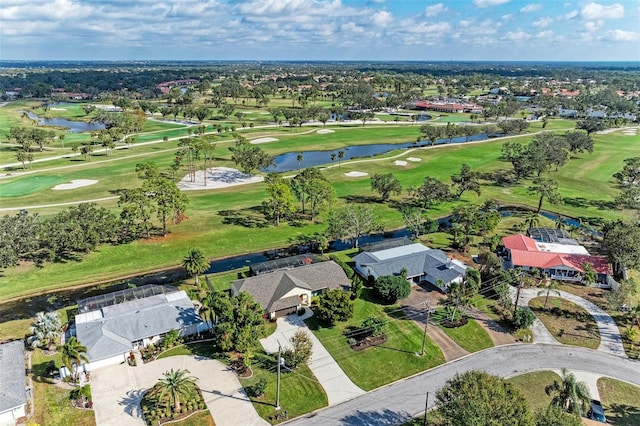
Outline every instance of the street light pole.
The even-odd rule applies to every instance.
[[[280,373],[282,360],[281,355],[281,346],[279,342],[278,343],[279,347],[278,352],[277,373],[277,384],[276,401],[276,405],[275,409],[279,410],[281,409],[280,404]]]
[[[425,411],[424,416],[423,426],[427,426],[427,420],[428,406],[429,396],[429,392],[427,392],[426,395]]]
[[[424,303],[427,315],[425,324],[421,351],[419,356],[423,356],[425,351],[425,347],[427,334],[428,322],[429,324],[431,310],[427,301],[424,302]]]

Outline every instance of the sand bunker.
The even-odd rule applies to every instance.
[[[96,184],[99,180],[82,179],[77,180],[73,180],[69,183],[59,184],[51,188],[54,190],[66,190],[79,188]]]
[[[200,170],[196,171],[195,176],[195,182],[191,182],[188,175],[183,178],[177,185],[182,190],[191,190],[214,189],[253,183],[264,181],[264,177],[260,175],[248,175],[243,173],[236,169],[224,167],[215,167],[207,170],[207,182],[205,187],[204,180],[204,171]]]
[[[56,111],[66,111],[66,108],[62,108],[52,107],[49,109]]]
[[[368,176],[368,173],[364,172],[354,171],[350,171],[352,172],[344,173],[345,176],[350,177],[361,177]]]
[[[278,139],[269,137],[264,137],[266,138],[261,138],[255,139],[250,141],[251,144],[258,144],[272,142],[278,141]]]
[[[412,157],[408,157],[407,160],[413,162],[418,162],[423,160],[420,158]]]
[[[407,161],[397,160],[394,163],[395,165],[400,166],[405,166],[407,165]]]
[[[321,134],[326,134],[333,133],[336,131],[329,129],[319,129],[321,130],[317,130],[316,133]]]

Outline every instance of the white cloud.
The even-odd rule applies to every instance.
[[[345,32],[358,33],[362,33],[364,32],[364,28],[360,26],[353,22],[349,22],[341,26],[341,30]]]
[[[527,33],[520,29],[516,30],[518,31],[510,31],[506,33],[503,37],[504,40],[513,41],[525,41],[530,39],[531,35]]]
[[[539,28],[544,28],[550,25],[553,21],[553,19],[548,17],[544,17],[537,20],[532,23],[532,26]]]
[[[545,31],[541,31],[535,35],[535,38],[540,39],[550,39],[553,37],[554,33],[552,30],[543,30]]]
[[[434,5],[425,7],[425,15],[428,17],[433,17],[438,15],[448,10],[448,9],[443,3],[439,3]]]
[[[579,14],[578,10],[573,10],[561,16],[559,19],[570,20],[571,20],[577,17]]]
[[[581,16],[585,19],[589,20],[600,19],[618,19],[624,17],[624,8],[620,3],[613,4],[609,6],[605,6],[594,2],[591,2],[584,5],[581,10]]]
[[[506,21],[510,20],[513,16],[513,14],[506,14],[501,16],[501,19]]]
[[[542,5],[540,4],[527,4],[527,5],[521,8],[520,11],[521,13],[525,13],[534,12],[542,9]]]
[[[605,38],[612,41],[621,42],[631,42],[640,41],[640,33],[636,32],[620,30],[618,29],[608,31],[605,35]]]
[[[496,6],[498,5],[507,3],[511,1],[512,0],[473,0],[473,2],[476,6],[481,8],[488,7]]]
[[[393,20],[393,16],[390,12],[386,11],[381,11],[374,13],[372,17],[372,20],[375,25],[379,27],[384,27],[390,24]]]
[[[599,20],[595,21],[589,21],[585,22],[584,27],[585,31],[592,32],[596,31],[602,27],[604,22],[602,20]]]

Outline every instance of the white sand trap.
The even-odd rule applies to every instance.
[[[316,133],[321,134],[326,134],[333,133],[336,131],[329,129],[319,129],[321,130],[317,130]]]
[[[354,171],[350,171],[352,172],[344,173],[345,176],[350,177],[361,177],[368,176],[368,173],[364,172]]]
[[[66,111],[66,108],[51,107],[50,109],[52,110],[59,111]]]
[[[200,170],[196,171],[195,176],[195,182],[191,182],[188,175],[183,178],[177,185],[182,190],[192,190],[213,189],[224,188],[228,187],[259,182],[263,181],[264,177],[260,175],[248,175],[243,173],[236,169],[224,167],[216,167],[207,170],[207,183],[205,187],[204,182],[204,171]]]
[[[96,184],[99,180],[82,179],[77,180],[73,180],[69,183],[59,184],[51,188],[54,190],[66,190],[79,188]]]
[[[396,160],[394,163],[394,165],[401,166],[407,166],[407,161],[400,160]]]
[[[413,162],[418,162],[423,160],[420,158],[412,157],[408,157],[407,160]]]
[[[255,139],[250,141],[251,144],[257,144],[273,142],[278,141],[278,138],[266,137],[265,138],[261,138]]]

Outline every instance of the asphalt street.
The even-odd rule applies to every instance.
[[[425,411],[426,395],[429,391],[429,408],[435,407],[435,392],[457,373],[472,370],[481,370],[504,377],[508,377],[534,371],[567,368],[573,371],[585,371],[625,381],[640,386],[640,364],[636,361],[585,348],[540,344],[524,345],[516,345],[495,347],[487,350],[472,354],[428,371],[378,389],[338,405],[323,409],[288,422],[287,425],[321,426],[338,425],[397,425]]]

